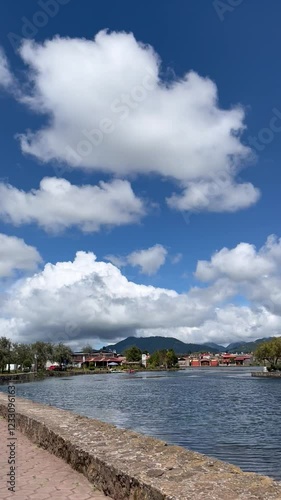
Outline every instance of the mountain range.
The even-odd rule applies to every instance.
[[[158,350],[162,350],[173,349],[176,354],[189,354],[197,352],[205,352],[207,351],[213,353],[225,352],[234,353],[249,353],[254,351],[260,343],[270,339],[271,338],[264,338],[249,342],[238,342],[232,343],[227,346],[224,346],[210,342],[210,343],[199,344],[191,343],[185,343],[173,337],[151,336],[153,337],[129,337],[113,345],[106,346],[108,349],[115,350],[122,355],[129,347],[136,346],[143,351],[147,351],[151,354]]]

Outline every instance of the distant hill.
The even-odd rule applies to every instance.
[[[151,354],[158,350],[173,349],[176,354],[180,355],[207,351],[213,353],[225,352],[236,353],[249,353],[255,351],[259,344],[270,339],[268,338],[257,339],[256,341],[248,342],[237,342],[229,344],[227,347],[217,344],[211,342],[202,344],[185,343],[175,338],[171,337],[153,336],[155,337],[129,337],[113,345],[106,346],[111,350],[115,350],[119,353],[123,353],[130,347],[135,346],[139,347],[142,351],[147,351]]]
[[[147,350],[151,354],[158,350],[165,349],[174,349],[176,354],[187,354],[197,352],[202,352],[206,351],[215,353],[218,352],[217,347],[213,347],[209,345],[197,344],[189,343],[185,343],[175,338],[171,337],[166,337],[156,336],[154,337],[129,337],[121,341],[114,345],[109,345],[108,348],[115,350],[119,353],[124,353],[124,351],[130,347],[135,346],[139,347],[143,351]]]
[[[202,345],[206,347],[210,347],[214,349],[217,353],[221,352],[225,352],[226,351],[226,347],[223,346],[215,343],[209,342],[207,342]]]
[[[248,342],[237,342],[229,344],[225,349],[227,351],[231,353],[237,353],[235,352],[241,353],[241,352],[245,353],[249,353],[255,351],[259,344],[260,344],[271,339],[272,339],[272,337],[268,337],[268,338],[257,339],[256,341]]]

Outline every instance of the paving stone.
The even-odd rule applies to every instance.
[[[101,492],[97,491],[82,474],[73,470],[67,463],[35,445],[25,436],[16,431],[17,444],[16,449],[16,493],[9,492],[7,484],[7,474],[9,470],[8,459],[8,444],[7,422],[0,417],[0,441],[1,445],[0,462],[0,500],[46,500],[60,498],[63,500],[99,500],[110,499]]]

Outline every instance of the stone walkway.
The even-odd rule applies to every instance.
[[[0,417],[0,500],[6,500],[10,499],[17,500],[86,500],[103,500],[109,498],[94,488],[83,475],[75,471],[67,464],[62,460],[30,442],[25,436],[16,431],[16,484],[15,493],[9,491],[7,481],[10,468],[8,461],[9,456],[7,422]]]

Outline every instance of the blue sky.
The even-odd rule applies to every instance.
[[[18,253],[24,243],[27,260],[9,257],[11,239],[5,239],[6,250],[2,252],[2,317],[8,332],[20,339],[28,339],[28,332],[37,329],[31,318],[7,312],[12,306],[7,301],[16,300],[26,277],[42,271],[47,263],[57,264],[74,260],[76,252],[94,252],[98,261],[111,262],[133,283],[172,291],[189,304],[195,293],[198,307],[209,310],[200,320],[189,316],[173,323],[161,317],[152,324],[142,324],[137,318],[119,328],[104,324],[99,329],[91,328],[96,319],[93,314],[86,327],[80,319],[65,316],[64,321],[76,325],[80,333],[71,341],[76,342],[83,338],[97,343],[122,337],[127,333],[141,335],[170,334],[186,340],[209,340],[225,341],[279,333],[278,283],[264,284],[265,277],[276,280],[279,269],[280,226],[279,209],[281,189],[280,156],[281,132],[281,79],[279,49],[281,40],[280,23],[281,6],[273,0],[266,3],[247,0],[236,2],[198,0],[166,2],[105,1],[97,4],[88,0],[25,1],[15,0],[1,4],[0,27],[2,54],[3,82],[0,88],[0,136],[2,156],[0,178],[3,189],[0,204],[0,234],[17,239]],[[80,142],[83,118],[68,109],[92,110],[86,125],[96,127],[96,116],[104,117],[107,102],[118,95],[123,81],[131,85],[139,67],[156,67],[155,52],[161,59],[154,100],[146,89],[145,98],[134,107],[124,130],[111,133],[95,159],[96,150],[78,165],[69,164],[60,147],[64,140],[72,148]],[[55,185],[51,185],[52,196],[38,199],[31,215],[28,198],[18,200],[19,191],[37,190],[45,177],[67,181],[78,188],[120,181],[128,199],[125,206],[103,207],[104,197],[99,202],[102,215],[107,212],[109,222],[85,230],[81,204],[87,205],[95,195],[93,191],[70,194],[58,224]],[[104,48],[100,62],[86,84],[88,63],[95,58],[94,43]],[[119,42],[122,61],[132,58],[131,67],[106,64]],[[53,141],[51,154],[35,133],[50,126]],[[55,322],[41,334],[57,339],[66,327]],[[226,315],[231,307],[236,308],[234,316],[226,321],[227,329],[221,328],[217,310]],[[224,291],[217,301],[201,304],[203,293],[216,294],[219,289]],[[181,83],[191,70],[196,77],[186,94]],[[196,198],[206,181],[208,185],[204,209]],[[217,111],[225,111],[229,126],[215,123]],[[67,212],[70,203],[77,203],[78,222],[74,223],[75,215]],[[214,102],[209,96],[211,85],[217,87],[218,101]],[[65,94],[55,82],[59,72],[60,81],[65,74]],[[248,268],[253,263],[252,275],[243,280],[244,267]],[[35,309],[33,289],[31,299],[23,307]],[[121,38],[113,39],[112,32],[125,33],[121,48]],[[248,187],[235,194],[232,183]],[[119,208],[127,218],[127,222],[117,221]],[[47,40],[53,41],[39,53],[36,49]],[[45,308],[51,316],[55,313],[51,301]],[[98,32],[106,29],[98,43],[93,41]],[[277,238],[265,247],[267,239],[273,233]],[[15,319],[27,327],[10,326]],[[36,45],[28,44],[27,29]],[[177,199],[172,205],[168,201],[176,191]],[[198,270],[198,261],[205,261],[204,270]],[[19,51],[19,37],[23,39],[24,50]],[[163,124],[162,136],[153,132]],[[69,44],[74,37],[80,43],[76,46]],[[213,189],[219,189],[216,199],[212,198]],[[221,179],[222,171],[227,177],[227,185]],[[185,116],[179,111],[190,105]],[[154,48],[154,56],[147,50],[148,45]],[[86,216],[89,225],[92,217],[91,211]],[[134,213],[127,216],[128,204]],[[212,259],[216,251],[221,261]],[[263,289],[263,294],[256,293],[257,286]],[[178,95],[172,88],[178,82]],[[166,86],[166,98],[160,92]],[[178,200],[188,192],[188,199]],[[80,127],[76,139],[73,131]],[[228,202],[232,195],[233,199],[229,210]],[[64,44],[55,44],[66,37]],[[226,246],[228,254],[220,253]],[[183,164],[186,174],[179,171]],[[197,122],[192,124],[193,112]],[[92,49],[85,41],[92,41]],[[86,278],[82,271],[81,282]]]

